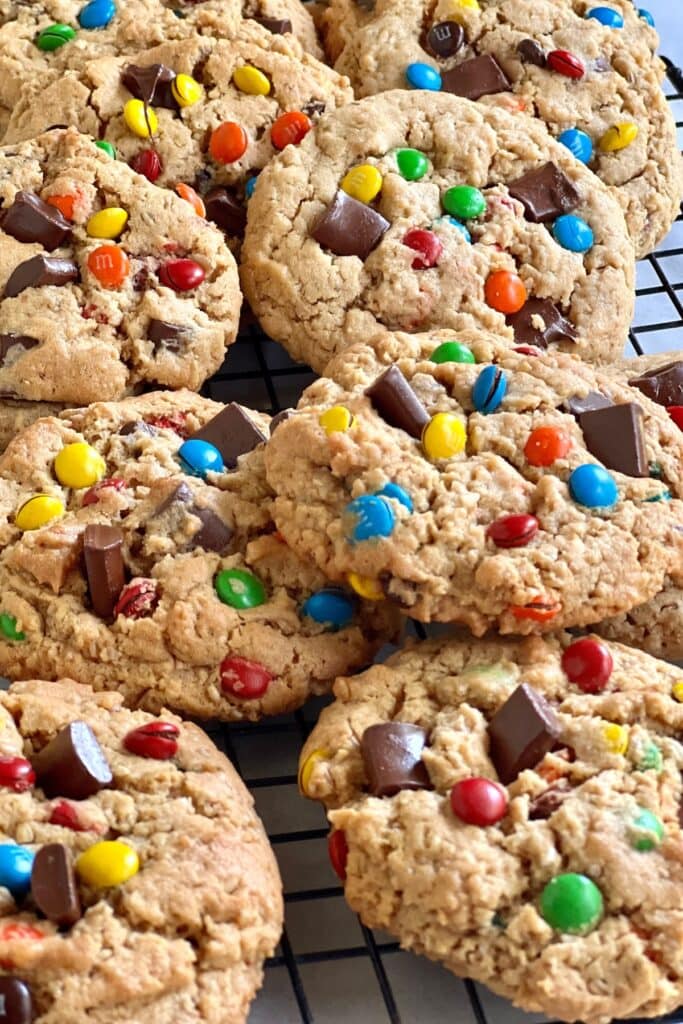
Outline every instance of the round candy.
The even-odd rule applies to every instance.
[[[681,680],[672,685],[672,694],[675,700],[683,704],[683,680]]]
[[[228,165],[237,162],[244,154],[248,147],[248,138],[244,129],[238,123],[228,121],[221,124],[212,132],[209,143],[209,154],[215,162]]]
[[[352,542],[360,542],[390,536],[395,526],[396,520],[395,515],[390,503],[385,498],[375,495],[364,495],[353,500],[346,506],[345,517],[350,521],[350,529],[347,533],[348,539]]]
[[[471,11],[472,12],[479,12],[481,9],[478,0],[452,0],[452,5],[451,16],[456,17],[458,9]]]
[[[458,818],[467,824],[475,825],[483,827],[493,825],[502,819],[507,812],[508,804],[507,792],[501,785],[486,778],[474,777],[457,782],[451,790],[450,801],[453,812]]]
[[[442,79],[439,72],[426,63],[418,62],[409,64],[405,71],[405,76],[408,83],[412,88],[420,90],[436,91],[440,91],[442,87]]]
[[[152,149],[147,149],[140,152],[133,157],[130,161],[130,165],[133,170],[143,175],[152,183],[156,182],[162,171],[162,162],[158,153]]]
[[[245,194],[247,199],[251,199],[253,195],[258,179],[258,175],[254,175],[248,179],[245,185]]]
[[[578,253],[585,253],[593,247],[594,241],[594,235],[592,229],[584,220],[573,214],[567,214],[559,217],[555,222],[553,228],[553,235],[556,241],[565,249]]]
[[[56,23],[47,27],[40,32],[36,39],[36,45],[41,51],[48,52],[53,52],[72,40],[76,37],[76,31],[69,25],[60,23]]]
[[[551,621],[561,611],[561,606],[549,595],[540,594],[533,600],[526,605],[522,606],[511,606],[510,610],[514,617],[521,620],[527,620],[542,623]]]
[[[328,436],[335,433],[348,431],[354,425],[354,418],[351,412],[345,406],[334,406],[322,413],[319,418],[319,422]]]
[[[159,760],[167,760],[172,758],[176,755],[178,746],[177,741],[180,731],[176,724],[160,721],[152,721],[129,732],[124,738],[123,744],[126,750],[138,756]]]
[[[333,869],[342,882],[346,880],[346,868],[348,856],[348,846],[344,832],[340,830],[331,832],[328,838],[328,853]]]
[[[572,128],[564,130],[558,137],[558,141],[568,148],[575,158],[587,165],[593,156],[593,144],[589,135],[580,129]]]
[[[604,152],[617,152],[631,145],[637,139],[639,132],[638,125],[633,122],[622,122],[614,125],[603,134],[598,143],[600,150]]]
[[[504,371],[493,365],[486,367],[480,372],[472,389],[472,399],[475,409],[486,416],[499,408],[507,391],[507,377]]]
[[[130,274],[130,262],[125,252],[117,246],[105,245],[97,248],[90,253],[87,261],[88,269],[104,288],[111,289],[120,287]]]
[[[540,907],[543,918],[553,928],[562,932],[581,934],[593,928],[600,919],[603,909],[603,898],[599,889],[591,879],[582,874],[568,873],[557,876],[546,885],[541,896]]]
[[[602,728],[602,735],[606,746],[609,752],[615,755],[622,756],[627,752],[629,744],[629,732],[628,727],[620,725],[616,723],[609,723]]]
[[[660,749],[656,744],[649,742],[645,747],[636,765],[638,771],[644,771],[653,770],[658,773],[662,771],[663,765],[663,757]]]
[[[264,73],[252,65],[244,65],[235,69],[233,76],[233,82],[240,91],[247,94],[265,96],[269,94],[271,90],[271,83]]]
[[[99,140],[95,142],[96,147],[106,154],[112,159],[116,159],[116,149],[109,141],[105,140]]]
[[[219,572],[214,583],[217,594],[221,602],[235,609],[243,610],[253,608],[265,603],[267,597],[264,585],[254,574],[248,571],[237,569],[230,569]]]
[[[206,218],[206,208],[203,201],[194,188],[185,183],[181,182],[175,186],[177,194],[192,206],[196,214],[202,218]]]
[[[61,500],[49,495],[41,494],[33,496],[21,505],[15,516],[15,524],[21,531],[29,531],[41,528],[64,515],[65,507]]]
[[[471,234],[467,227],[453,216],[448,215],[441,219],[448,223],[458,230],[460,234],[464,237],[467,243],[472,244],[472,239]]]
[[[213,445],[203,440],[197,439],[191,439],[184,442],[178,451],[178,455],[185,471],[191,475],[205,479],[208,472],[222,473],[225,468],[221,452]]]
[[[75,807],[66,800],[61,800],[55,804],[50,814],[49,823],[62,827],[69,828],[74,831],[87,831],[88,827],[82,824]]]
[[[6,788],[18,793],[30,790],[35,784],[36,776],[31,763],[22,757],[6,756],[0,756],[0,787]]]
[[[204,97],[204,90],[201,84],[192,77],[186,74],[181,73],[174,78],[171,84],[171,90],[173,97],[181,108],[187,108],[199,102]]]
[[[271,673],[261,664],[239,656],[229,656],[220,664],[220,681],[223,692],[245,700],[260,698],[265,694],[273,677]]]
[[[640,852],[647,852],[651,851],[661,844],[665,836],[665,831],[661,821],[654,813],[642,807],[631,823],[628,830],[630,844],[632,848]]]
[[[30,888],[31,876],[34,858],[34,854],[28,849],[20,845],[4,843],[0,845],[0,886],[8,889],[14,898],[18,900],[26,896]]]
[[[316,749],[306,759],[301,766],[298,776],[298,783],[300,791],[304,796],[308,796],[308,788],[314,767],[319,761],[328,759],[330,755],[328,751],[323,749]]]
[[[538,427],[531,432],[524,448],[524,456],[531,465],[539,467],[548,467],[558,460],[565,457],[573,446],[570,436],[559,428],[553,427]]]
[[[95,484],[104,477],[106,470],[106,463],[100,454],[91,446],[83,441],[64,446],[56,456],[54,464],[55,475],[63,486],[76,489],[87,488]]]
[[[119,492],[126,487],[126,481],[122,478],[109,478],[100,481],[87,491],[82,500],[82,506],[87,506],[99,503],[103,491],[112,490]]]
[[[143,578],[129,584],[121,591],[119,598],[114,608],[114,617],[121,615],[127,618],[138,619],[151,616],[158,605],[159,597],[158,593],[159,587],[157,581]]]
[[[74,216],[75,195],[54,195],[47,198],[46,202],[59,210],[66,219],[72,220]]]
[[[109,888],[121,885],[136,875],[139,870],[139,859],[135,850],[126,843],[117,841],[103,841],[95,844],[85,851],[77,858],[75,866],[78,874],[87,885],[95,889]]]
[[[583,77],[585,73],[585,67],[581,60],[573,54],[565,50],[556,50],[550,52],[547,56],[547,64],[549,68],[556,72],[577,80]]]
[[[381,490],[377,492],[378,495],[396,500],[407,509],[409,513],[413,513],[413,501],[406,491],[396,483],[388,482]]]
[[[288,145],[298,145],[313,127],[311,119],[304,113],[300,111],[291,111],[278,116],[271,129],[271,140],[274,147],[280,151]]]
[[[524,284],[519,276],[515,273],[501,270],[491,273],[486,280],[485,289],[485,296],[487,304],[492,308],[507,315],[515,313],[522,309],[527,300],[527,292]]]
[[[176,259],[168,261],[159,268],[158,274],[161,283],[177,292],[185,292],[193,290],[201,285],[205,279],[206,273],[203,267],[195,261],[190,259]]]
[[[429,163],[428,159],[421,151],[410,148],[401,149],[396,152],[396,159],[399,172],[404,179],[408,181],[416,181],[421,179],[427,172],[429,168]]]
[[[585,637],[573,642],[567,647],[562,656],[562,668],[570,682],[575,683],[584,693],[595,694],[602,692],[610,679],[613,669],[613,659],[609,648],[602,642],[594,637]]]
[[[655,27],[655,20],[653,16],[649,11],[645,9],[639,8],[637,11],[639,17],[652,27]]]
[[[443,246],[441,241],[433,232],[421,229],[410,229],[403,238],[403,244],[418,254],[412,261],[411,266],[412,270],[429,269],[435,267],[438,263],[443,251]]]
[[[15,617],[7,613],[0,613],[0,635],[5,639],[14,642],[20,642],[25,640],[25,634],[17,629],[17,621]]]
[[[353,618],[354,612],[354,602],[339,589],[330,587],[322,589],[308,598],[302,606],[301,613],[319,623],[324,625],[332,631],[336,631],[349,625]]]
[[[535,516],[528,514],[512,514],[498,519],[487,528],[486,535],[498,547],[504,549],[527,546],[537,534],[539,527],[539,521]]]
[[[383,180],[382,175],[374,165],[368,164],[360,164],[348,171],[341,183],[341,189],[349,195],[361,202],[368,204],[376,197],[382,188]]]
[[[123,113],[125,122],[131,132],[141,138],[148,138],[157,133],[158,129],[158,120],[156,114],[152,108],[141,100],[135,98],[126,102]]]
[[[478,218],[485,212],[487,205],[486,199],[481,191],[477,187],[466,185],[458,185],[447,190],[442,197],[442,205],[447,212],[459,220],[468,220]]]
[[[80,12],[78,16],[78,20],[81,27],[85,29],[97,29],[106,27],[112,20],[116,14],[116,3],[111,0],[91,0]]]
[[[459,342],[452,341],[440,344],[431,354],[430,360],[436,364],[440,364],[452,362],[470,364],[475,364],[476,360],[474,355],[469,347]]]
[[[363,577],[356,573],[350,573],[347,578],[349,584],[356,593],[365,600],[374,601],[379,601],[384,599],[384,592],[381,585],[377,580],[367,577]]]
[[[585,17],[596,20],[607,27],[621,29],[624,25],[624,20],[622,15],[617,11],[611,8],[603,6],[590,9]]]
[[[427,456],[433,460],[445,459],[450,458],[463,452],[467,441],[466,427],[458,417],[450,413],[441,412],[434,415],[424,429],[422,436],[422,445]]]
[[[616,482],[610,473],[602,467],[594,464],[584,464],[573,471],[568,480],[571,496],[577,503],[590,508],[610,508],[618,501],[618,490]]]

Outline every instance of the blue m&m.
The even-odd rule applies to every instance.
[[[655,21],[653,16],[648,10],[644,9],[638,9],[637,13],[639,17],[652,27],[655,27]]]
[[[471,234],[466,225],[462,223],[454,217],[449,215],[444,215],[440,220],[448,223],[459,231],[468,243],[472,242]]]
[[[325,588],[310,596],[304,603],[301,610],[302,614],[325,626],[332,631],[336,631],[345,627],[352,621],[354,613],[354,601],[338,588]]]
[[[565,249],[578,253],[584,253],[591,249],[594,243],[594,235],[592,230],[586,222],[574,214],[567,214],[559,217],[555,222],[553,228],[553,235],[556,241]]]
[[[191,475],[204,478],[208,472],[223,472],[225,467],[221,453],[216,447],[208,442],[197,439],[190,439],[181,446],[178,452],[178,456],[185,471]]]
[[[576,128],[572,128],[564,131],[558,136],[558,141],[568,148],[575,158],[585,164],[589,163],[593,154],[593,142],[589,135],[585,132]]]
[[[245,187],[245,194],[247,199],[251,199],[253,195],[258,179],[258,175],[255,175],[247,180]]]
[[[381,490],[376,493],[380,496],[395,499],[406,508],[409,513],[412,513],[414,508],[412,500],[405,490],[396,483],[390,482],[384,486]]]
[[[34,855],[28,848],[14,844],[1,844],[0,849],[0,886],[7,888],[15,899],[23,898],[29,892]]]
[[[390,502],[385,498],[378,495],[365,495],[353,500],[346,506],[345,515],[351,525],[347,536],[353,542],[360,542],[390,536],[395,526],[396,518]]]
[[[617,11],[609,7],[603,6],[591,8],[585,17],[598,21],[606,27],[615,28],[623,28],[624,22],[623,16]]]
[[[489,414],[493,412],[500,406],[507,391],[507,379],[505,373],[498,367],[491,365],[482,369],[472,389],[472,400],[476,410],[484,414]]]
[[[406,69],[405,74],[406,79],[410,86],[416,89],[434,91],[440,91],[442,87],[442,79],[440,74],[428,64],[418,62],[410,64]]]
[[[116,5],[114,0],[91,0],[80,12],[78,16],[78,22],[83,29],[94,29],[105,28],[112,20],[116,14]]]
[[[568,480],[571,497],[579,504],[592,508],[610,508],[618,501],[618,488],[613,476],[604,468],[595,464],[584,464],[573,471]]]

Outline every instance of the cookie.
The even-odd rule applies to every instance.
[[[54,123],[78,124],[81,130],[112,145],[119,158],[158,184],[178,189],[225,232],[232,247],[236,250],[247,223],[247,200],[261,168],[286,145],[300,142],[323,113],[354,99],[348,81],[306,54],[295,56],[282,37],[272,36],[247,22],[230,41],[200,37],[166,44],[133,56],[103,57],[84,65],[80,71],[61,75],[54,71],[37,77],[25,86],[7,129],[6,142],[30,138]]]
[[[14,1024],[66,1021],[76,1024],[150,1020],[158,1024],[242,1024],[262,980],[262,962],[274,951],[282,926],[281,886],[276,863],[250,796],[227,759],[199,728],[164,712],[162,718],[124,709],[119,693],[99,694],[68,679],[52,683],[36,680],[18,683],[0,695],[0,807],[1,951],[0,993],[5,1020]]]
[[[435,959],[458,975],[480,981],[526,1010],[562,1020],[606,1024],[616,1017],[652,1017],[676,1009],[683,1000],[677,937],[683,907],[680,821],[683,713],[680,670],[635,650],[590,637],[578,641],[565,634],[517,641],[440,640],[409,648],[360,676],[336,681],[336,703],[324,710],[301,754],[301,791],[326,805],[332,828],[330,852],[350,904],[367,926],[391,932],[402,946]]]
[[[490,629],[523,634],[594,623],[647,601],[661,589],[666,574],[683,570],[683,545],[675,543],[681,518],[683,437],[660,407],[635,390],[570,356],[529,347],[525,353],[507,350],[492,337],[444,331],[417,335],[383,333],[370,342],[347,349],[327,366],[326,375],[305,391],[297,412],[278,428],[266,451],[267,478],[278,496],[274,507],[275,523],[294,550],[314,561],[333,582],[352,577],[361,592],[389,599],[414,619],[462,622],[478,636]]]
[[[97,148],[89,138],[71,129],[55,130],[18,145],[0,147],[0,288],[0,392],[2,397],[83,404],[100,399],[117,399],[138,385],[197,388],[220,366],[237,332],[241,299],[236,265],[222,234],[180,197],[152,186],[145,178]]]
[[[243,289],[265,330],[295,357],[321,372],[330,357],[355,341],[365,340],[380,328],[413,332],[435,328],[477,328],[495,333],[512,346],[529,317],[529,300],[550,300],[566,325],[551,343],[589,360],[606,362],[621,355],[633,308],[633,249],[618,202],[596,178],[546,133],[543,123],[448,95],[396,91],[362,100],[323,117],[299,147],[286,149],[261,173],[250,206],[243,255]]]
[[[26,401],[7,399],[0,401],[0,453],[4,450],[13,438],[21,431],[42,416],[58,415],[65,407],[59,403],[26,402]]]
[[[269,417],[234,405],[223,406],[187,392],[155,393],[117,403],[99,403],[38,421],[13,440],[0,460],[0,675],[27,679],[40,668],[44,677],[68,674],[101,690],[114,685],[128,704],[156,711],[166,706],[201,718],[250,719],[295,709],[310,695],[326,692],[336,675],[366,666],[383,643],[398,635],[396,614],[388,607],[357,599],[350,588],[332,588],[309,559],[299,560],[275,531],[271,513],[272,495],[265,480],[263,447],[269,432]]]
[[[461,6],[446,0],[434,4],[425,0],[378,0],[373,9],[357,11],[352,0],[332,0],[324,19],[333,26],[328,35],[337,70],[349,76],[359,97],[397,88],[440,89],[484,103],[525,110],[544,120],[550,132],[612,187],[623,206],[638,255],[644,256],[662,241],[677,216],[683,194],[683,168],[678,147],[674,119],[660,86],[663,64],[652,56],[657,33],[627,0],[601,7],[588,0],[491,0]]]

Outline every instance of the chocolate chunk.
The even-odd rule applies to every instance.
[[[105,755],[91,727],[83,721],[74,721],[60,731],[31,761],[39,784],[48,798],[61,797],[77,800],[87,799],[112,783],[113,777]]]
[[[208,508],[192,507],[191,514],[200,519],[202,526],[192,539],[189,546],[190,550],[199,548],[221,554],[225,553],[229,548],[233,535],[233,531],[218,515]]]
[[[532,39],[528,38],[520,41],[517,45],[517,52],[522,62],[532,64],[541,67],[546,67],[546,53],[539,43]]]
[[[190,487],[185,482],[181,482],[176,488],[162,503],[152,514],[152,518],[156,518],[162,515],[167,511],[175,504],[179,503],[184,504],[191,504],[194,499],[194,495]]]
[[[657,403],[666,407],[683,405],[683,361],[674,361],[629,380],[629,384],[637,388],[650,399]]]
[[[121,74],[121,81],[124,87],[136,98],[147,104],[174,110],[178,110],[178,104],[173,95],[171,87],[176,75],[173,70],[162,64],[154,64],[146,66],[139,66],[131,64],[125,67]]]
[[[589,412],[610,407],[614,404],[611,399],[599,392],[591,391],[584,397],[576,396],[570,397],[565,404],[567,411],[577,418],[583,414]]]
[[[136,421],[129,421],[120,428],[118,432],[120,436],[128,436],[137,433],[142,433],[153,437],[156,433],[155,427],[141,420]]]
[[[188,327],[156,319],[151,319],[147,329],[147,337],[153,343],[155,356],[162,349],[177,353],[184,351],[192,332]]]
[[[293,410],[291,409],[285,409],[276,414],[271,420],[269,430],[271,438],[278,426],[279,426],[292,416]]]
[[[559,735],[559,723],[552,708],[543,696],[527,684],[521,684],[498,710],[489,722],[488,729],[490,744],[490,756],[501,782],[506,785],[514,781],[521,772],[534,767],[553,747]]]
[[[529,820],[546,820],[552,816],[558,809],[571,792],[571,788],[567,780],[562,779],[547,789],[536,798],[532,802],[529,809]]]
[[[3,298],[15,297],[28,288],[54,285],[63,286],[71,282],[79,280],[79,270],[78,265],[75,261],[65,258],[51,257],[40,254],[18,265],[10,276],[5,286]]]
[[[450,20],[434,24],[428,31],[424,39],[424,47],[436,57],[448,58],[456,54],[461,48],[465,41],[465,34],[463,28],[458,22]]]
[[[427,740],[426,731],[414,724],[395,722],[374,725],[365,730],[361,739],[361,752],[364,763],[370,793],[377,797],[392,796],[403,790],[432,789],[428,773],[422,759],[422,752]]]
[[[34,193],[18,191],[12,204],[2,215],[1,226],[3,231],[17,240],[26,243],[38,242],[48,251],[53,251],[66,242],[71,235],[72,228],[70,223],[55,206],[47,203]]]
[[[268,31],[274,34],[285,34],[292,33],[293,29],[291,20],[287,19],[259,17],[252,19]]]
[[[231,469],[236,467],[238,458],[266,441],[266,437],[256,425],[236,403],[231,403],[203,427],[192,435],[191,440],[202,440],[215,446],[221,453],[225,466]]]
[[[6,334],[0,334],[0,366],[4,365],[7,359],[9,353],[14,347],[19,347],[25,351],[27,351],[40,344],[40,341],[30,336],[8,333]]]
[[[513,328],[516,345],[532,345],[546,349],[549,344],[565,341],[574,342],[577,338],[577,333],[574,327],[562,314],[556,305],[549,299],[530,298],[518,312],[507,317],[507,324]],[[543,328],[535,323],[536,318],[543,320]]]
[[[610,60],[605,56],[600,56],[592,62],[592,69],[600,73],[605,73],[612,70],[612,66]]]
[[[31,894],[38,909],[51,921],[61,927],[70,927],[78,921],[82,915],[80,900],[74,872],[69,852],[63,844],[55,843],[44,846],[36,853],[32,867],[31,882]]]
[[[319,118],[326,111],[326,104],[321,101],[313,100],[301,107],[302,112],[304,113],[312,119]]]
[[[346,194],[343,190],[338,190],[333,201],[316,222],[311,232],[312,237],[324,248],[339,256],[357,256],[364,261],[376,247],[390,226],[389,222],[371,207]]]
[[[550,161],[540,168],[528,172],[508,185],[509,194],[523,204],[527,218],[536,223],[543,223],[554,220],[559,216],[570,212],[580,204],[580,196],[571,181],[557,165]]]
[[[224,187],[217,187],[208,193],[204,200],[207,218],[214,223],[229,236],[242,237],[246,229],[247,217],[247,211],[245,205],[241,202]]]
[[[482,96],[511,90],[511,83],[504,71],[495,58],[488,54],[484,54],[461,63],[442,74],[442,87],[444,91],[472,100],[476,100]]]
[[[643,414],[641,407],[635,403],[628,403],[596,409],[582,413],[578,418],[587,448],[606,468],[633,477],[649,477],[649,472],[642,427]]]
[[[374,408],[389,425],[403,430],[416,439],[421,439],[424,428],[430,420],[430,416],[397,365],[392,365],[378,377],[365,393],[370,399]]]
[[[87,526],[84,535],[84,557],[91,602],[95,613],[101,618],[108,619],[112,617],[115,605],[125,584],[125,571],[122,552],[123,535],[120,529],[102,524],[92,524]]]
[[[35,1017],[34,1005],[30,988],[25,982],[15,977],[3,976],[0,979],[0,1024],[31,1024]]]

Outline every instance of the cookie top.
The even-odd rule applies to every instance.
[[[0,289],[0,391],[4,397],[76,403],[118,398],[138,384],[197,388],[222,364],[226,348],[236,338],[241,300],[236,264],[221,232],[194,211],[192,206],[176,195],[152,186],[145,178],[97,148],[89,138],[71,130],[55,130],[18,145],[0,147]]]
[[[161,1024],[225,1021],[234,1024],[246,1021],[250,1001],[262,982],[262,962],[274,951],[282,925],[281,885],[275,860],[249,794],[226,758],[199,728],[164,712],[160,720],[140,711],[125,711],[119,693],[99,694],[70,680],[50,683],[36,680],[18,683],[0,697],[0,876],[3,888],[0,915],[0,994],[7,1022],[67,1020],[76,1024],[146,1019]]]
[[[359,10],[352,0],[332,0],[323,20],[331,27],[328,37],[336,69],[349,76],[359,97],[395,88],[439,89],[482,102],[527,110],[544,121],[552,133],[614,189],[624,207],[629,228],[640,257],[655,248],[665,236],[678,213],[683,191],[683,167],[678,149],[674,119],[661,90],[662,63],[652,57],[658,35],[627,0],[599,6],[589,0],[489,0],[456,6],[449,0],[377,0],[372,10]]]
[[[37,421],[11,442],[0,462],[0,674],[23,679],[37,672],[57,678],[65,672],[99,690],[115,685],[128,704],[156,711],[166,706],[203,718],[252,719],[297,708],[312,693],[324,693],[336,675],[366,666],[383,643],[397,634],[396,614],[387,606],[357,600],[351,588],[332,588],[310,560],[299,560],[275,532],[263,463],[264,442],[269,432],[269,417],[233,405],[223,406],[187,392],[155,393],[117,403],[100,403]]]
[[[435,328],[478,328],[496,333],[512,347],[529,314],[528,300],[549,299],[566,322],[552,343],[595,362],[620,356],[633,308],[633,249],[618,202],[598,179],[549,136],[541,122],[445,94],[392,92],[359,101],[324,117],[299,147],[286,149],[260,175],[251,204],[243,254],[245,293],[266,331],[298,359],[321,371],[331,356],[352,342],[366,339],[380,327],[413,332]]]
[[[247,21],[230,41],[197,36],[130,56],[106,56],[85,64],[79,70],[62,75],[55,71],[36,76],[25,86],[8,127],[5,142],[29,138],[53,124],[78,124],[80,129],[113,145],[118,157],[159,184],[179,188],[181,193],[193,198],[186,188],[190,184],[201,198],[207,217],[223,229],[234,248],[246,229],[246,203],[260,170],[284,145],[299,143],[325,110],[331,110],[354,99],[348,81],[307,54],[295,55],[284,37],[272,36]]]
[[[385,929],[399,938],[403,946],[439,961],[457,974],[483,982],[524,1009],[568,1021],[606,1024],[614,1018],[656,1016],[679,1007],[683,997],[677,938],[683,908],[680,817],[683,713],[680,670],[634,650],[591,637],[576,641],[565,635],[519,641],[441,640],[410,648],[360,676],[336,681],[336,703],[324,710],[302,753],[300,779],[303,793],[326,803],[333,829],[329,848],[349,902],[369,927]]]
[[[357,573],[368,592],[384,595],[416,619],[462,622],[479,636],[492,627],[504,633],[530,633],[593,623],[646,601],[661,589],[667,570],[682,571],[683,545],[674,544],[681,519],[683,437],[661,408],[636,390],[570,356],[528,348],[528,354],[507,350],[492,337],[443,331],[417,335],[383,333],[367,344],[351,347],[328,365],[327,375],[305,391],[297,413],[279,427],[266,452],[267,479],[276,492],[275,521],[290,546],[315,561],[332,581]]]

